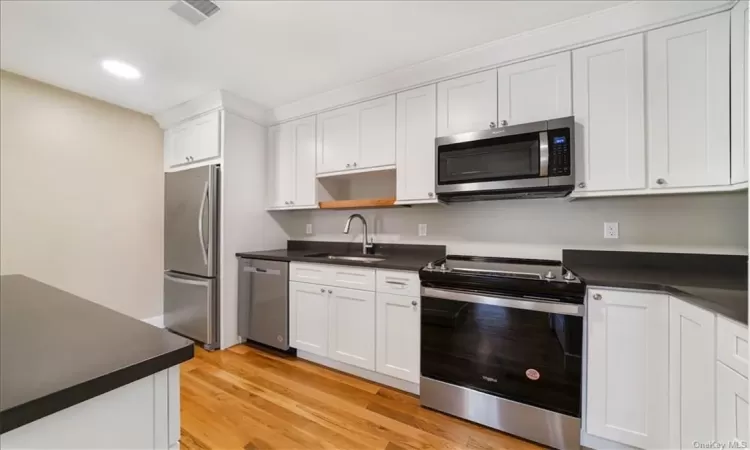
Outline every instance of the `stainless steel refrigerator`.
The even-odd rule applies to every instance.
[[[217,282],[219,274],[219,192],[220,168],[217,164],[178,172],[166,173],[165,178],[165,222],[164,321],[167,329],[203,344],[206,349],[218,349],[219,323],[219,299]]]

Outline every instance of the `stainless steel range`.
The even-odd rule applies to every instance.
[[[568,271],[557,261],[459,256],[448,256],[420,269],[422,306],[421,319],[421,405],[559,449],[580,449],[583,320],[585,286],[573,273]]]

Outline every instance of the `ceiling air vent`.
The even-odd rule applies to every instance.
[[[170,10],[185,20],[194,25],[197,25],[217,13],[220,9],[218,5],[212,1],[208,0],[180,0],[171,6]]]

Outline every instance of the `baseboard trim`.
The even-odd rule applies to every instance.
[[[156,316],[152,316],[154,317],[139,319],[142,321],[149,324],[159,328],[164,328],[164,317],[163,315],[160,315]]]
[[[403,380],[376,372],[354,366],[308,352],[297,350],[297,357],[306,360],[369,380],[374,382],[417,395],[419,395],[419,384]]]

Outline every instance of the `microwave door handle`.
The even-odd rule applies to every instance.
[[[543,131],[539,133],[539,177],[548,177],[549,157],[549,152],[548,135],[547,131]]]

